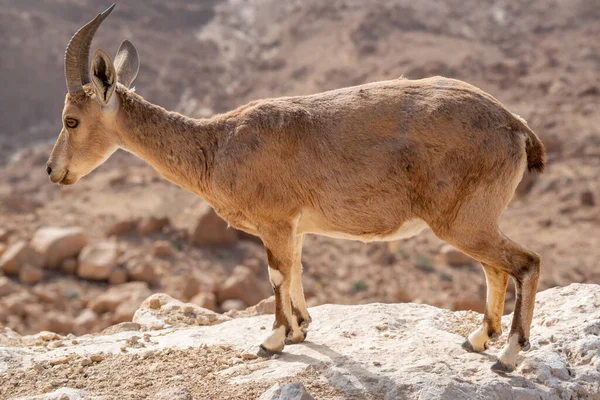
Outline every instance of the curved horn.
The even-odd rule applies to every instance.
[[[88,69],[89,53],[91,42],[96,31],[101,23],[110,13],[115,6],[115,3],[105,11],[97,16],[91,21],[79,29],[71,39],[67,47],[65,55],[65,74],[68,92],[72,94],[83,92],[83,84],[90,82]]]

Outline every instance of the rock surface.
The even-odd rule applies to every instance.
[[[8,379],[19,372],[50,364],[54,367],[41,367],[45,374],[82,364],[81,356],[90,355],[89,365],[108,365],[105,379],[118,380],[119,366],[132,362],[146,371],[145,380],[163,379],[165,387],[149,389],[145,396],[150,397],[162,391],[180,386],[188,368],[198,380],[188,385],[194,397],[201,398],[193,387],[217,380],[221,390],[260,388],[265,392],[275,384],[302,383],[311,395],[320,399],[360,399],[365,398],[400,399],[573,399],[600,400],[600,285],[573,284],[567,287],[550,289],[538,294],[531,336],[532,350],[520,355],[517,370],[509,376],[497,375],[490,370],[491,363],[505,341],[511,316],[503,317],[504,334],[483,354],[466,353],[460,346],[464,336],[480,324],[482,315],[473,312],[445,310],[426,305],[411,304],[324,305],[309,309],[313,318],[308,341],[301,344],[287,346],[281,356],[267,360],[253,357],[256,347],[265,337],[274,317],[264,316],[236,319],[213,326],[189,326],[178,318],[184,312],[191,312],[186,305],[164,295],[154,295],[146,300],[140,310],[146,312],[159,310],[163,319],[174,322],[175,326],[141,333],[137,331],[119,331],[111,335],[84,336],[57,348],[47,344],[27,346],[35,337],[19,337],[11,331],[0,331],[0,343],[7,343],[0,353],[0,379]],[[90,397],[115,395],[114,387],[96,386],[91,390],[86,382],[81,390],[90,391]],[[208,356],[199,368],[188,362],[199,352]],[[16,389],[11,385],[0,387],[0,398],[10,398]],[[166,381],[164,366],[171,361],[186,367],[168,372]],[[164,354],[163,361],[155,363],[153,354]]]

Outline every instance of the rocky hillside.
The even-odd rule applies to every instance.
[[[98,33],[94,45],[113,53],[122,39],[129,38],[139,49],[142,63],[136,88],[148,100],[193,116],[207,116],[261,97],[303,94],[397,76],[416,78],[439,74],[466,80],[485,89],[526,119],[543,140],[549,152],[549,171],[537,177],[526,175],[516,197],[501,221],[502,231],[543,256],[540,289],[577,282],[600,283],[600,181],[600,42],[589,39],[600,35],[600,10],[595,0],[556,1],[544,0],[506,2],[405,0],[363,2],[359,0],[325,1],[234,0],[193,2],[128,0],[120,3]],[[0,103],[0,322],[24,335],[50,329],[65,334],[95,332],[131,318],[143,298],[156,291],[221,312],[248,307],[269,294],[263,247],[252,238],[225,230],[200,200],[162,180],[152,169],[122,151],[72,188],[50,185],[44,170],[52,140],[60,129],[60,114],[65,88],[62,70],[63,51],[73,31],[110,3],[74,0],[0,0],[0,51],[0,66],[5,76]],[[309,305],[332,303],[344,304],[418,302],[458,310],[482,310],[485,293],[485,279],[477,264],[441,243],[430,231],[404,242],[366,244],[308,236],[304,253],[304,284]],[[47,262],[52,242],[43,232],[74,228],[84,239],[56,262]],[[510,286],[506,311],[510,313],[515,296]]]
[[[551,289],[538,294],[531,338],[532,350],[522,354],[517,371],[509,376],[497,375],[490,370],[491,362],[506,339],[506,333],[483,354],[467,353],[459,346],[465,335],[480,323],[482,315],[472,312],[455,312],[417,304],[373,304],[358,306],[324,305],[310,309],[313,320],[307,342],[286,347],[284,354],[268,360],[253,355],[272,322],[273,315],[230,319],[190,304],[185,304],[162,294],[154,295],[145,301],[131,321],[111,327],[99,334],[79,336],[42,332],[32,336],[21,336],[6,328],[0,334],[0,397],[4,399],[159,399],[182,400],[214,398],[225,399],[397,399],[549,399],[600,400],[600,285],[573,284],[567,287]],[[248,309],[246,315],[266,313],[268,307]],[[503,319],[504,332],[512,320],[510,314]]]

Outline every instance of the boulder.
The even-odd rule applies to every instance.
[[[77,227],[59,228],[61,227],[45,227],[37,230],[33,236],[31,243],[31,247],[43,256],[43,265],[48,268],[57,268],[64,259],[76,257],[88,242],[87,237],[81,228]]]
[[[193,227],[190,233],[190,239],[193,244],[201,246],[230,246],[238,242],[238,233],[235,229],[229,228],[227,223],[206,203],[201,203],[195,211],[196,216],[196,223]]]
[[[232,275],[222,284],[217,293],[218,302],[222,303],[227,300],[232,299],[240,299],[248,306],[256,304],[263,299],[269,296],[271,293],[266,287],[262,285],[251,269],[245,266],[237,266],[233,271]]]
[[[444,245],[440,252],[446,264],[457,267],[463,266],[474,265],[476,261],[459,250],[450,245]]]
[[[137,323],[146,329],[161,329],[166,325],[182,326],[191,325],[215,325],[230,320],[230,318],[190,303],[184,303],[171,297],[163,293],[156,293],[147,298],[141,305],[133,317],[132,321]]]
[[[182,276],[171,276],[173,275],[164,277],[160,282],[164,292],[175,298],[180,299],[183,301],[188,301],[205,287],[207,283],[201,281],[190,275]]]
[[[0,271],[2,271],[6,274],[18,275],[20,270],[21,266],[27,264],[36,267],[43,265],[43,257],[32,248],[24,241],[18,241],[9,246],[0,259]]]
[[[77,273],[79,277],[92,280],[107,280],[116,266],[118,253],[117,248],[117,244],[113,242],[100,242],[84,247],[79,256],[78,261],[79,264]]]
[[[19,275],[19,280],[23,283],[27,285],[31,285],[35,284],[39,282],[43,279],[43,272],[41,268],[29,265],[30,264],[25,264],[20,268]]]

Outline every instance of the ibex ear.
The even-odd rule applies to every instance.
[[[97,99],[101,106],[106,106],[115,90],[117,82],[117,77],[113,63],[108,54],[101,50],[96,50],[92,58],[91,69],[90,75],[96,94]]]
[[[139,70],[139,59],[137,51],[133,44],[127,40],[124,40],[121,44],[117,53],[114,64],[117,72],[118,82],[129,88],[136,77]]]

